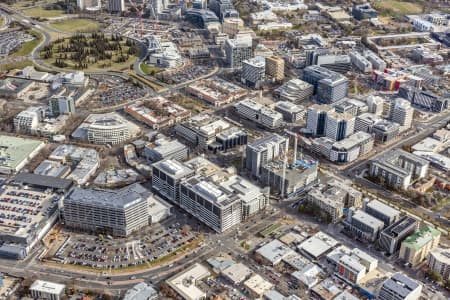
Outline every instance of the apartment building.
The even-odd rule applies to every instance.
[[[380,233],[384,226],[383,222],[377,219],[361,210],[355,210],[354,208],[350,208],[349,210],[347,219],[344,221],[344,225],[345,229],[353,234],[360,239],[364,241],[373,242],[378,238]]]
[[[393,109],[391,111],[391,120],[396,123],[400,125],[400,132],[404,131],[410,128],[412,124],[414,111],[414,108],[412,107],[410,102],[406,100],[401,98],[397,98],[394,103]]]
[[[329,104],[336,102],[346,97],[348,93],[348,79],[344,76],[338,73],[332,71],[326,68],[319,66],[309,66],[304,69],[303,76],[303,80],[313,85],[314,87],[314,92],[317,96],[318,101]]]
[[[271,56],[265,58],[266,75],[273,79],[277,81],[281,81],[285,78],[284,72],[285,66],[284,59],[280,57],[276,56]]]
[[[439,248],[435,248],[431,250],[430,251],[428,257],[427,264],[430,269],[435,272],[441,275],[444,281],[450,279],[450,251],[449,249]]]
[[[238,37],[235,39],[230,39],[226,40],[225,44],[225,48],[226,60],[230,68],[242,68],[243,62],[251,58],[252,56],[252,41],[251,37]]]
[[[441,233],[440,231],[430,226],[426,225],[420,228],[413,234],[407,237],[401,244],[399,258],[409,263],[413,266],[415,266],[419,264],[426,259],[430,251],[435,248],[438,247],[440,239]]]
[[[260,177],[262,171],[262,167],[269,162],[279,157],[288,151],[289,141],[286,137],[283,137],[277,134],[272,134],[255,141],[247,145],[246,154],[246,166],[247,170],[250,170],[252,175],[258,178]]]

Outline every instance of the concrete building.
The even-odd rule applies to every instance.
[[[369,3],[365,3],[365,4],[354,5],[352,8],[352,14],[355,19],[360,20],[368,19],[377,18],[377,12],[374,8],[373,9]]]
[[[237,285],[241,284],[243,282],[249,278],[252,274],[252,270],[242,263],[233,263],[233,264],[222,270],[221,270],[220,274],[230,281],[232,284]]]
[[[188,158],[189,154],[189,148],[175,139],[171,140],[165,137],[159,137],[152,143],[147,143],[144,148],[144,154],[148,161],[152,163],[165,159],[173,159],[182,161]]]
[[[387,227],[399,220],[400,216],[400,211],[375,199],[369,202],[368,200],[363,201],[363,210],[370,215],[384,222],[384,225]]]
[[[275,90],[275,93],[278,94],[281,101],[289,101],[295,103],[300,103],[310,99],[314,92],[314,86],[306,82],[299,79],[292,79],[287,82]]]
[[[124,296],[123,300],[157,300],[159,296],[157,290],[150,285],[144,282],[140,282],[133,287],[127,290]]]
[[[284,169],[284,160],[280,159],[276,160],[273,160],[263,165],[260,180],[264,184],[270,186],[272,192],[281,192],[282,196],[294,195],[294,194],[302,192],[309,187],[317,182],[318,176],[318,164],[317,162],[306,164],[286,164]]]
[[[196,263],[187,269],[175,275],[166,281],[169,286],[180,295],[183,299],[190,300],[201,300],[206,298],[206,293],[197,286],[199,281],[211,275],[207,268],[200,264]]]
[[[369,61],[372,65],[372,69],[382,71],[387,68],[387,65],[385,61],[378,56],[373,52],[369,50],[364,51],[364,55]]]
[[[371,70],[372,72],[372,66],[368,59],[358,52],[356,51],[354,51],[350,53],[349,56],[353,65],[360,71],[364,73],[369,73]]]
[[[303,80],[313,85],[314,85],[314,91],[317,95],[317,99],[321,102],[326,103],[333,103],[346,97],[348,93],[348,79],[344,76],[338,73],[332,71],[320,66],[309,66],[304,69]]]
[[[396,273],[385,281],[382,286],[377,299],[384,300],[417,300],[420,298],[422,290],[422,285],[416,282],[402,273]]]
[[[355,117],[347,113],[343,113],[331,112],[327,114],[325,134],[328,138],[337,141],[339,141],[349,136],[354,133]]]
[[[340,163],[346,163],[351,162],[355,160],[359,157],[364,155],[368,153],[373,149],[374,141],[372,135],[366,132],[358,131],[348,137],[341,140],[333,143],[330,150],[328,159],[333,162]]]
[[[256,250],[256,255],[264,260],[268,264],[272,266],[278,265],[285,258],[295,252],[289,247],[283,243],[276,239],[275,239],[261,247]]]
[[[319,231],[311,237],[299,244],[297,248],[303,254],[307,257],[314,260],[318,260],[329,252],[338,245],[338,241],[323,232]]]
[[[240,99],[248,94],[247,90],[236,85],[230,82],[225,80],[218,77],[214,77],[210,78],[204,79],[192,83],[186,87],[186,92],[191,95],[215,107],[219,107],[233,102]]]
[[[283,117],[281,113],[277,112],[266,106],[259,103],[254,100],[250,99],[246,99],[241,101],[234,105],[235,108],[238,114],[245,118],[258,124],[268,129],[275,129],[281,126],[283,121]]]
[[[283,115],[283,118],[285,122],[294,123],[303,120],[306,114],[305,109],[302,105],[298,105],[288,101],[279,101],[275,103],[275,110]]]
[[[15,131],[19,133],[27,133],[29,134],[36,129],[39,125],[45,118],[45,107],[30,107],[16,115],[13,121]]]
[[[236,147],[245,145],[247,144],[248,136],[247,132],[243,129],[239,127],[232,127],[223,131],[216,136],[216,141],[208,147],[209,150],[216,151],[220,150],[225,152]]]
[[[407,130],[411,127],[413,118],[414,110],[409,101],[406,100],[401,98],[397,98],[395,101],[393,108],[391,111],[391,120],[396,123],[400,124],[400,129],[399,127],[400,132]]]
[[[420,228],[413,234],[407,237],[401,244],[399,258],[409,263],[413,266],[419,265],[422,261],[426,259],[431,249],[438,247],[441,235],[440,231],[430,226],[427,225]]]
[[[10,136],[0,135],[0,174],[10,174],[15,173],[19,171],[27,164],[37,155],[38,155],[45,145],[42,141],[38,140],[29,139],[21,138]]]
[[[278,56],[269,56],[271,57],[266,57],[265,61],[265,65],[266,69],[265,68],[266,75],[273,79],[277,81],[281,81],[285,78],[284,71],[285,66],[284,59]]]
[[[266,60],[262,57],[258,56],[242,61],[242,73],[241,78],[242,82],[248,86],[255,88],[259,88],[265,79]]]
[[[287,152],[289,143],[288,139],[277,134],[273,134],[260,139],[252,143],[247,145],[246,154],[246,166],[247,170],[250,170],[252,175],[258,178],[261,176],[263,166],[274,159],[279,157]]]
[[[225,48],[226,60],[230,68],[241,68],[243,64],[243,61],[250,59],[252,56],[252,41],[251,37],[238,37],[235,39],[230,39],[226,40],[225,44]]]
[[[306,126],[307,130],[312,133],[313,136],[321,136],[326,135],[326,129],[328,114],[331,114],[334,110],[333,106],[326,105],[322,105],[314,104],[308,108],[307,113],[307,117]]]
[[[343,215],[344,208],[343,193],[341,189],[335,188],[331,188],[321,191],[318,189],[313,189],[309,191],[306,198],[308,202],[320,208],[324,212],[328,214],[332,223],[336,223],[340,220]]]
[[[108,11],[115,13],[120,12],[118,13],[125,11],[125,0],[108,0]]]
[[[61,114],[67,114],[71,115],[71,114],[75,113],[75,103],[73,98],[69,96],[52,96],[49,100],[49,105],[50,111],[53,116],[57,116]]]
[[[394,122],[393,122],[386,120],[380,120],[376,122],[372,125],[371,133],[372,132],[376,141],[381,143],[385,143],[390,141],[398,137],[400,129],[400,125]]]
[[[231,38],[234,38],[238,32],[244,28],[244,21],[240,18],[225,18],[222,23],[222,32],[226,34]]]
[[[378,122],[382,120],[382,118],[372,113],[364,113],[362,114],[357,116],[355,120],[355,131],[363,131],[361,132],[371,133],[374,125]]]
[[[450,278],[450,253],[449,249],[439,248],[435,248],[431,250],[430,251],[428,257],[427,264],[430,269],[435,272],[441,275],[444,281],[449,280]]]
[[[317,49],[306,50],[306,66],[320,66],[325,68],[331,71],[339,73],[344,73],[348,72],[351,68],[351,58],[347,55],[340,55],[331,53],[329,49],[325,48],[321,48]]]
[[[383,112],[383,106],[385,101],[382,97],[378,96],[374,96],[372,95],[367,98],[368,112],[373,114],[377,116],[381,116]]]
[[[250,297],[253,299],[261,299],[262,297],[265,293],[273,288],[273,284],[269,282],[262,277],[258,274],[254,274],[251,278],[244,282],[244,285],[246,288],[250,293]]]
[[[354,208],[350,208],[349,210],[347,219],[344,221],[344,225],[345,229],[353,234],[360,239],[364,241],[373,242],[378,238],[380,233],[384,226],[384,223],[361,210],[355,210]]]
[[[400,246],[404,239],[413,233],[417,228],[418,224],[417,220],[409,216],[405,216],[394,223],[387,227],[381,232],[379,242],[382,248],[390,254],[393,254],[399,250]]]
[[[386,185],[403,189],[406,189],[415,179],[419,179],[425,177],[428,171],[429,163],[428,161],[424,159],[400,149],[393,149],[383,154],[375,160],[371,161],[369,172],[369,176],[382,178]]]
[[[76,188],[71,191],[63,201],[64,206],[63,210],[65,225],[69,227],[83,230],[94,233],[102,232],[113,235],[125,237],[149,224],[148,203],[148,199],[151,195],[149,191],[139,184],[134,184],[118,190],[92,190]]]
[[[64,296],[66,286],[62,284],[59,284],[51,282],[39,280],[35,280],[29,289],[32,297],[35,299],[59,300]]]
[[[359,262],[357,258],[347,255],[345,255],[340,258],[337,268],[337,274],[341,277],[350,282],[356,284],[360,282],[366,274],[366,268]]]

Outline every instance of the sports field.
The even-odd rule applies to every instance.
[[[50,24],[50,26],[58,30],[66,32],[91,32],[96,31],[99,29],[100,25],[97,21],[89,19],[86,19],[79,18],[75,19],[69,19],[56,22]]]

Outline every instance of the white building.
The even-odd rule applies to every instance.
[[[201,300],[206,298],[206,293],[197,286],[197,282],[205,278],[210,275],[210,273],[207,268],[200,264],[197,263],[192,266],[186,270],[181,273],[179,273],[174,276],[166,281],[168,285],[186,300]]]
[[[242,116],[269,129],[273,129],[277,128],[281,126],[283,121],[283,117],[281,113],[275,111],[270,108],[250,99],[245,99],[234,105],[237,112]]]
[[[230,39],[226,40],[225,44],[225,48],[226,60],[230,68],[241,68],[244,61],[252,57],[252,38],[248,34],[244,36],[238,36],[234,39]]]
[[[439,248],[435,248],[430,250],[428,257],[428,261],[427,263],[429,268],[435,272],[441,275],[444,281],[449,280],[450,278],[450,251],[449,249]]]
[[[243,83],[249,86],[253,87],[258,88],[262,82],[265,78],[266,63],[264,58],[260,56],[256,56],[258,57],[251,58],[247,60],[243,61],[242,68],[242,74],[241,78]]]
[[[65,285],[55,283],[46,281],[36,280],[31,286],[29,289],[32,297],[36,299],[58,300],[62,299],[62,297],[64,294],[65,289]]]
[[[353,115],[346,113],[341,113],[331,112],[327,114],[326,129],[326,136],[331,139],[338,141],[342,140],[354,133],[355,118]]]
[[[434,27],[433,23],[429,22],[429,21],[418,18],[415,18],[413,21],[413,25],[415,30],[420,32],[424,32],[433,31]]]
[[[45,107],[30,107],[25,110],[21,112],[15,117],[13,121],[14,125],[15,132],[31,133],[31,131],[35,130],[44,119],[45,117]]]
[[[361,71],[361,72],[366,73],[370,72],[372,69],[372,65],[368,59],[358,52],[356,51],[354,51],[349,54],[352,64]]]
[[[391,120],[396,123],[400,124],[400,132],[408,129],[411,127],[413,119],[414,109],[409,101],[406,100],[401,98],[397,98],[395,101],[394,106],[391,112]]]

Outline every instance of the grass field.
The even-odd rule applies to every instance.
[[[23,10],[23,13],[28,16],[30,17],[37,18],[39,17],[44,18],[49,18],[61,16],[65,12],[62,10],[48,10],[41,8],[35,7],[37,8],[32,8]]]
[[[5,64],[0,65],[0,71],[8,71],[16,69],[22,69],[26,67],[27,66],[31,66],[33,65],[32,61],[28,60],[24,60],[22,61],[17,62],[13,63]]]
[[[35,37],[35,39],[31,41],[25,43],[15,52],[11,55],[11,57],[24,56],[29,55],[36,46],[40,43],[42,39],[42,35],[39,33],[33,30],[28,30],[27,32]]]
[[[415,2],[417,3],[394,0],[390,1],[385,0],[378,2],[373,2],[373,6],[378,10],[380,15],[389,16],[404,15],[413,14],[417,14],[422,12],[422,6],[419,1]]]
[[[160,71],[160,69],[156,67],[149,65],[145,63],[141,63],[140,66],[141,69],[144,74],[148,75],[150,74],[153,75]]]
[[[80,32],[91,32],[99,30],[100,24],[94,20],[88,19],[69,19],[67,20],[60,21],[53,23],[51,23],[50,26],[58,30],[66,32],[73,32],[71,33]]]

